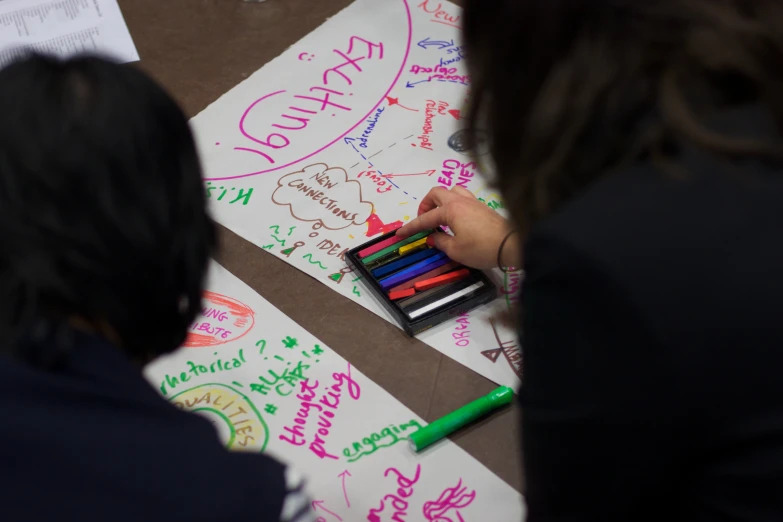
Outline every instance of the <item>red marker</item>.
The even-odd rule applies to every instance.
[[[416,283],[414,288],[418,291],[423,291],[446,284],[458,281],[467,277],[470,273],[469,269],[464,268],[440,276]]]
[[[417,292],[413,287],[408,289],[390,292],[388,295],[390,300],[392,301],[401,299],[412,296]]]

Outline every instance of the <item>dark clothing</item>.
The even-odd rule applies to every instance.
[[[46,371],[0,356],[0,409],[5,417],[0,430],[0,519],[4,522],[59,520],[108,521],[279,521],[286,492],[284,466],[260,454],[228,453],[221,444],[214,429],[207,419],[181,411],[162,398],[144,379],[140,370],[129,362],[117,348],[96,338],[70,331],[69,353],[55,370]]]
[[[599,181],[534,228],[525,247],[525,287],[523,293],[524,384],[521,393],[528,522],[783,521],[783,171],[752,161],[738,162],[731,168],[704,153],[685,149],[680,159],[688,174],[665,173],[646,163]],[[715,128],[736,134],[770,137],[775,132],[755,113],[739,111],[718,118]]]

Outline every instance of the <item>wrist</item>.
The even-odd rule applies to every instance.
[[[518,232],[514,230],[509,232],[499,248],[498,257],[498,263],[500,270],[509,269],[521,269],[522,263],[521,240]]]

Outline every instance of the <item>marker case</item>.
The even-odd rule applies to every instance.
[[[471,294],[467,295],[412,320],[408,316],[399,305],[399,301],[392,301],[388,295],[388,290],[384,290],[379,282],[383,277],[373,277],[373,267],[364,264],[358,254],[369,247],[388,240],[396,234],[396,230],[367,242],[348,251],[345,256],[347,263],[357,274],[362,276],[361,282],[384,307],[387,311],[393,315],[408,335],[413,336],[458,315],[469,311],[496,298],[497,294],[497,288],[482,270],[470,269],[469,281],[482,282],[483,286]]]

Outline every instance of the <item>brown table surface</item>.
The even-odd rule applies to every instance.
[[[120,5],[141,58],[140,66],[165,86],[181,105],[189,118],[196,115],[219,97],[349,4],[352,0],[268,0],[262,3],[247,3],[240,0],[119,0]],[[407,337],[396,327],[226,229],[222,229],[219,262],[275,306],[342,356],[425,420],[431,421],[492,390],[496,385],[422,342]],[[454,435],[452,440],[517,490],[521,489],[518,413],[515,406]]]

